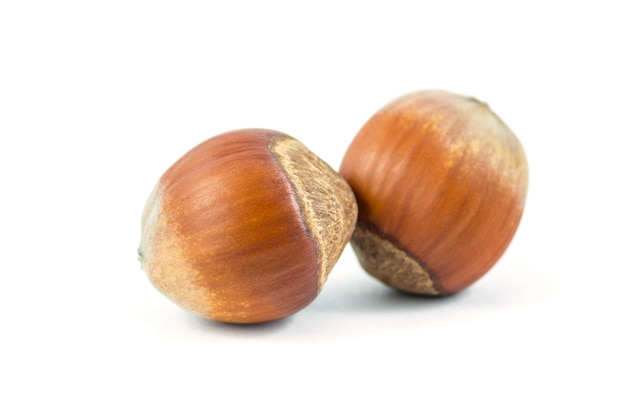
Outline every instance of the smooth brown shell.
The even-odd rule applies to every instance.
[[[520,142],[505,124],[485,104],[474,99],[442,91],[421,91],[400,97],[380,110],[364,125],[351,144],[342,162],[340,172],[352,187],[359,205],[358,221],[352,244],[364,268],[386,284],[404,291],[433,295],[450,294],[464,289],[486,273],[501,256],[509,244],[521,219],[527,190],[528,172],[526,157]]]
[[[140,251],[142,266],[157,289],[184,308],[201,316],[220,321],[239,323],[254,323],[278,319],[294,313],[310,303],[320,291],[330,269],[349,240],[356,218],[356,203],[349,187],[337,174],[296,140],[279,132],[259,129],[246,129],[220,135],[202,143],[177,161],[161,178],[146,206],[142,223],[142,240]],[[319,221],[315,213],[333,211],[326,217],[332,224],[321,226],[327,231],[321,234],[312,230]],[[301,176],[315,175],[316,181],[302,181]]]

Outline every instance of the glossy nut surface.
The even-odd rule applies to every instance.
[[[433,295],[451,294],[462,290],[484,275],[502,255],[513,237],[522,216],[528,184],[528,169],[525,153],[520,142],[507,126],[483,102],[444,91],[420,91],[403,96],[386,105],[365,124],[351,144],[342,162],[340,172],[352,187],[358,201],[359,213],[352,245],[364,269],[391,287],[408,292]]]
[[[142,219],[142,238],[139,252],[142,266],[155,287],[178,305],[200,316],[220,321],[238,323],[255,323],[279,319],[294,313],[309,304],[320,291],[328,275],[350,238],[356,219],[356,203],[353,193],[343,179],[325,163],[296,140],[280,132],[258,129],[247,129],[222,134],[202,143],[182,157],[162,176],[147,202]]]

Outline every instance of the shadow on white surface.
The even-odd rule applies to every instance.
[[[311,310],[329,313],[350,314],[393,314],[405,312],[416,312],[421,310],[441,307],[455,303],[466,297],[467,293],[463,292],[453,295],[441,297],[423,296],[398,291],[375,282],[372,278],[365,276],[357,276],[348,284],[329,289],[328,294],[324,293],[310,306]]]
[[[200,318],[182,311],[171,318],[171,309],[165,324],[161,323],[159,327],[171,337],[183,336],[185,338],[212,340],[220,339],[225,342],[234,342],[238,340],[300,342],[306,341],[327,342],[345,339],[375,336],[381,332],[415,329],[444,321],[455,322],[461,316],[466,315],[476,308],[476,303],[472,301],[477,295],[470,289],[459,294],[443,297],[427,297],[403,293],[384,286],[366,276],[355,274],[328,286],[308,307],[293,315],[279,321],[257,324],[228,324]]]

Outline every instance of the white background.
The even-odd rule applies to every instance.
[[[624,161],[626,72],[624,15],[617,1],[435,2],[386,2],[241,2],[133,2],[3,1],[0,13],[0,416],[86,415],[429,415],[625,415],[624,298],[626,275],[623,264],[625,245]],[[504,257],[482,280],[458,296],[434,301],[398,295],[365,274],[348,248],[319,296],[309,307],[284,321],[258,326],[232,326],[205,321],[186,314],[151,287],[136,258],[141,210],[150,190],[167,167],[202,140],[231,129],[258,127],[280,130],[294,136],[336,168],[356,131],[380,106],[408,91],[438,87],[487,101],[523,141],[531,167],[527,208],[520,229]]]

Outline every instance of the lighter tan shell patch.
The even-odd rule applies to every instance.
[[[395,244],[374,231],[357,223],[351,243],[363,268],[370,274],[391,287],[408,292],[427,295],[440,295],[430,274],[420,263]]]
[[[281,136],[274,139],[270,147],[272,152],[289,177],[297,195],[297,200],[304,217],[307,228],[316,245],[318,256],[318,292],[320,291],[330,271],[337,261],[350,239],[357,218],[357,203],[351,188],[333,169],[298,141],[287,136]]]
[[[142,267],[152,283],[158,290],[177,304],[190,311],[203,316],[209,316],[211,307],[216,303],[215,297],[205,287],[193,284],[200,275],[186,257],[185,240],[177,230],[179,226],[168,217],[163,205],[162,188],[160,184],[155,187],[147,201],[142,218],[142,237],[139,252],[139,257]]]

